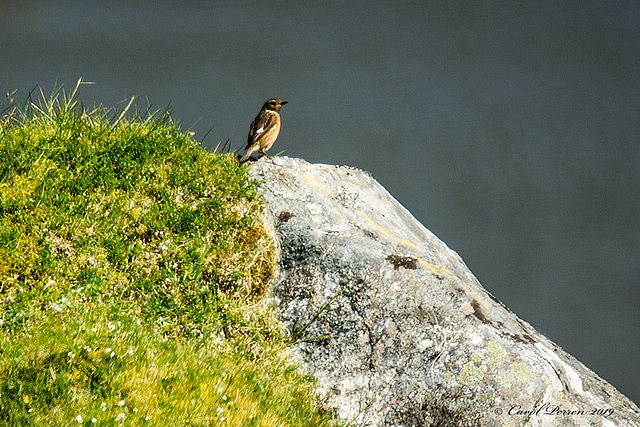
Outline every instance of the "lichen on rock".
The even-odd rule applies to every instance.
[[[458,256],[419,222],[366,172],[348,167],[309,164],[303,160],[279,157],[274,164],[260,160],[250,167],[254,177],[261,180],[269,218],[280,247],[279,269],[271,293],[277,314],[291,336],[291,354],[302,370],[318,379],[317,392],[321,401],[344,421],[363,426],[429,426],[433,425],[532,426],[640,425],[640,410],[617,390],[518,317],[485,290]],[[575,409],[586,413],[577,416]]]

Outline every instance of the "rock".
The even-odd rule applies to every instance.
[[[317,392],[323,405],[334,412],[342,421],[360,426],[640,426],[640,409],[614,388],[506,308],[482,287],[458,255],[432,234],[367,173],[354,168],[311,164],[299,159],[277,157],[274,164],[262,159],[251,166],[251,174],[260,181],[267,203],[267,214],[280,247],[279,271],[271,292],[277,314],[291,335],[290,355],[305,373],[317,378]]]

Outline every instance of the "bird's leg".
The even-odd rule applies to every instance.
[[[265,156],[275,165],[276,165],[276,164],[273,158],[267,154],[264,150],[259,151]]]

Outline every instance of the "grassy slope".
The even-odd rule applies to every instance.
[[[262,204],[254,184],[232,155],[207,154],[165,117],[124,119],[124,114],[101,109],[85,111],[72,92],[68,97],[62,93],[39,103],[6,111],[0,122],[0,425],[244,425],[249,426],[328,425],[314,403],[310,383],[286,363],[280,350],[286,347],[268,308],[260,299],[272,272],[274,249],[259,220]]]

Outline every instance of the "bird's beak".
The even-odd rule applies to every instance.
[[[289,102],[287,101],[283,101],[282,100],[281,105],[287,104]]]

